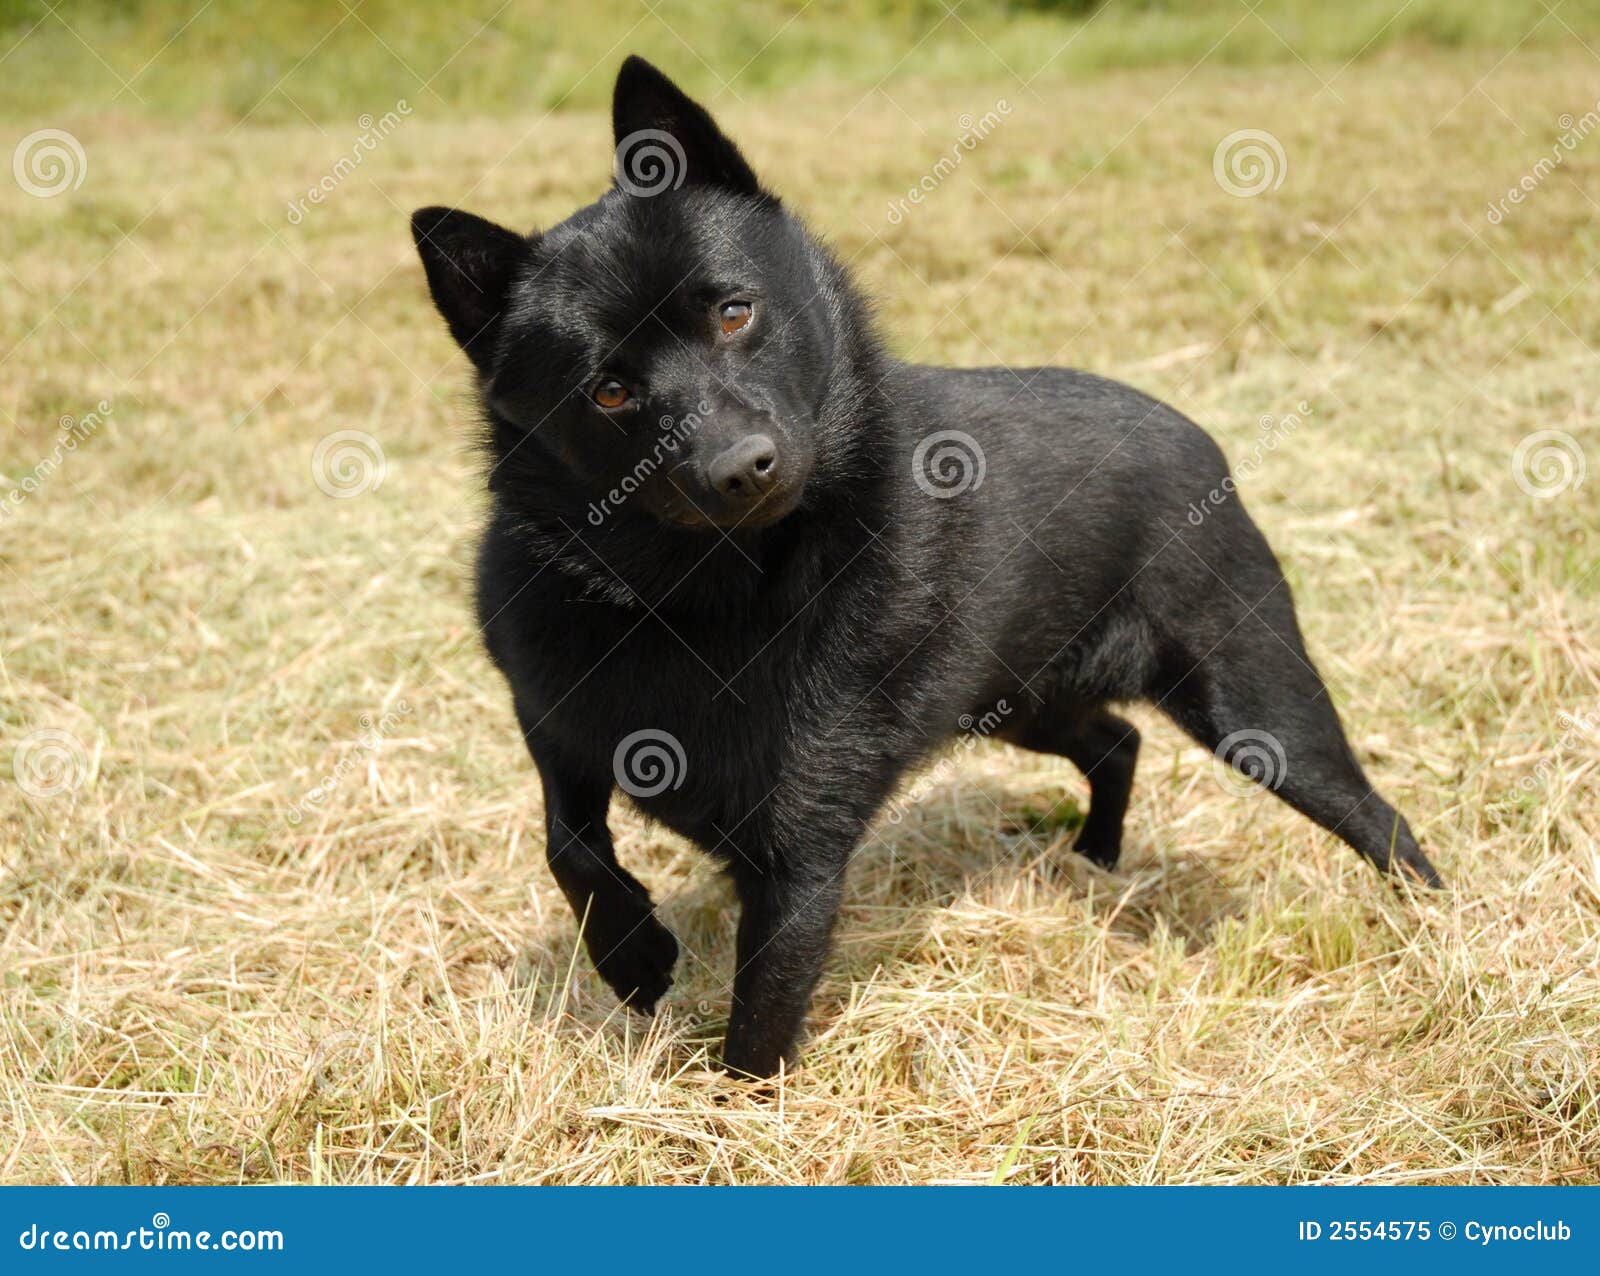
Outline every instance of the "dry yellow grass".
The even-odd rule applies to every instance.
[[[1593,793],[1600,748],[1600,474],[1541,499],[1515,481],[1514,450],[1535,430],[1562,430],[1596,468],[1599,134],[1580,142],[1498,226],[1485,213],[1595,101],[1594,57],[1572,52],[1416,56],[1338,68],[1152,70],[1037,91],[1008,78],[731,101],[724,115],[758,165],[876,290],[896,350],[925,361],[1070,363],[1132,380],[1202,420],[1250,470],[1244,495],[1288,566],[1310,642],[1374,778],[1408,815],[1454,889],[1415,903],[1392,897],[1351,852],[1269,798],[1236,796],[1205,757],[1150,713],[1123,872],[1102,875],[1065,851],[1079,779],[1068,765],[996,748],[961,755],[859,854],[804,1067],[769,1101],[733,1092],[707,1068],[728,1009],[731,898],[699,853],[615,808],[621,856],[654,890],[685,949],[677,985],[653,1024],[627,1018],[592,974],[544,866],[538,786],[470,622],[467,563],[480,504],[464,426],[463,365],[426,302],[404,222],[414,205],[454,201],[515,224],[556,219],[606,181],[605,122],[596,114],[468,122],[417,108],[295,226],[285,208],[352,150],[356,128],[149,125],[104,112],[38,122],[71,130],[88,159],[83,185],[51,200],[0,189],[3,443],[0,492],[39,479],[0,525],[0,1180],[47,1182],[1442,1182],[1600,1182],[1600,819]],[[1218,141],[1240,128],[1271,130],[1288,166],[1281,187],[1239,199],[1212,177]],[[337,500],[312,481],[313,450],[336,429],[372,434],[386,459],[380,487]],[[1001,98],[1011,114],[899,225],[886,210]],[[79,423],[103,398],[109,411],[39,480],[69,414]],[[1305,423],[1265,453],[1257,421],[1304,402]]]

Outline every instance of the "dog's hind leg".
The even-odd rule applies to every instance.
[[[1131,723],[1104,709],[1049,705],[1041,709],[1008,739],[1024,748],[1066,757],[1084,774],[1090,785],[1090,805],[1074,849],[1104,869],[1114,869],[1119,861],[1124,818],[1129,800],[1140,743],[1140,733]]]
[[[1194,661],[1178,656],[1159,679],[1152,698],[1188,733],[1244,775],[1273,790],[1284,801],[1348,843],[1379,870],[1434,888],[1442,885],[1440,877],[1418,845],[1406,820],[1375,791],[1353,754],[1321,678],[1304,651],[1286,586],[1280,582],[1255,606],[1230,619],[1230,628]]]

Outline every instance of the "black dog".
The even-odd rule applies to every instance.
[[[1181,414],[1123,385],[1064,368],[947,370],[900,363],[884,353],[844,269],[766,189],[706,112],[649,64],[630,57],[615,86],[616,186],[553,229],[527,238],[459,210],[419,210],[412,226],[434,302],[476,368],[486,420],[492,510],[478,561],[478,616],[544,786],[550,867],[579,919],[596,969],[627,1003],[648,1011],[669,987],[677,949],[643,885],[618,864],[605,819],[613,788],[622,787],[644,812],[726,862],[742,902],[725,1064],[732,1072],[765,1077],[793,1058],[855,847],[907,771],[954,735],[975,730],[1069,759],[1088,776],[1092,802],[1076,848],[1105,869],[1116,865],[1139,737],[1107,702],[1150,699],[1197,739],[1384,869],[1439,884],[1407,824],[1368,784],[1302,643],[1281,569],[1234,494],[1220,450]]]

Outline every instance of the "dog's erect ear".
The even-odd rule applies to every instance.
[[[411,218],[412,233],[423,264],[432,298],[455,339],[478,367],[487,371],[491,359],[501,311],[516,268],[530,257],[529,243],[522,236],[473,214],[451,208],[431,207],[416,211]]]
[[[706,110],[687,96],[652,64],[636,56],[629,56],[620,69],[614,90],[613,113],[617,186],[635,195],[652,195],[689,184],[712,185],[751,196],[763,194],[756,177],[735,145],[723,134]]]

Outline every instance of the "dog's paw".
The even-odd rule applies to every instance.
[[[1093,834],[1086,828],[1076,840],[1073,847],[1074,851],[1099,867],[1108,871],[1115,870],[1119,862],[1121,849],[1120,837],[1114,838]]]
[[[793,1066],[792,1052],[785,1054],[768,1043],[751,1042],[739,1043],[725,1039],[722,1058],[722,1071],[746,1093],[762,1094],[775,1092],[777,1074],[786,1065]]]
[[[625,1005],[647,1014],[653,1013],[656,1003],[672,985],[672,971],[678,955],[678,945],[673,935],[655,917],[648,900],[636,902],[630,900],[628,906],[616,910],[603,925],[596,925],[592,917],[586,945],[597,971]]]

